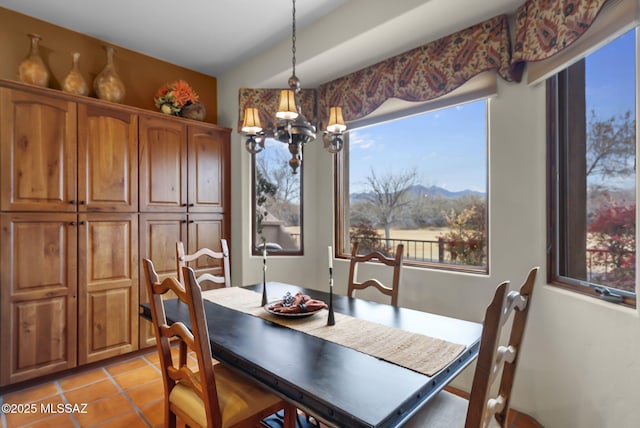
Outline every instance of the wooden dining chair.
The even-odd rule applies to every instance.
[[[382,293],[391,297],[391,304],[398,307],[398,293],[402,267],[403,259],[403,244],[398,244],[394,258],[387,257],[379,251],[375,251],[364,255],[358,255],[358,242],[353,243],[350,265],[347,294],[351,297],[355,297],[355,291],[370,287],[374,287]],[[391,286],[385,285],[377,279],[369,279],[362,281],[358,280],[358,265],[373,260],[377,260],[382,263],[393,268],[393,277]]]
[[[221,251],[219,252],[206,248],[202,248],[191,254],[186,254],[183,242],[179,240],[176,244],[176,255],[178,278],[181,284],[185,284],[182,268],[186,266],[192,267],[198,274],[198,281],[203,289],[227,287],[231,287],[229,255],[228,245],[226,239],[220,239]],[[222,275],[215,275],[211,272],[221,270]],[[217,266],[217,259],[221,266]]]
[[[539,268],[535,266],[529,273],[519,291],[508,291],[509,282],[504,282],[497,287],[492,301],[486,310],[478,358],[469,400],[447,391],[441,391],[409,420],[405,427],[415,428],[420,427],[449,428],[461,427],[470,428],[499,427],[506,428],[512,388],[532,295],[536,275]],[[500,345],[501,330],[509,321],[512,312],[516,312],[512,318],[510,338],[506,345]],[[490,397],[492,385],[501,369],[502,373],[497,396]]]
[[[222,363],[213,364],[201,290],[193,270],[187,266],[183,268],[186,281],[185,287],[173,277],[169,277],[160,282],[152,262],[148,259],[143,260],[152,317],[160,359],[164,388],[165,427],[175,428],[177,416],[189,427],[228,428],[242,428],[256,425],[263,419],[284,408],[284,428],[295,428],[296,409],[279,397]],[[188,307],[191,329],[179,321],[169,325],[166,319],[162,295],[170,291]],[[187,363],[187,352],[192,352],[196,355],[197,367]],[[176,362],[171,351],[172,339],[178,342],[178,357]]]

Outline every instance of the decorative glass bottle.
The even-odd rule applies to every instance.
[[[108,46],[104,46],[107,56],[107,63],[105,67],[96,77],[93,83],[94,89],[98,98],[109,101],[116,102],[123,102],[125,95],[125,85],[118,75],[114,63],[115,48]]]
[[[63,86],[62,88],[64,92],[72,93],[73,94],[86,96],[88,93],[88,87],[86,82],[79,70],[79,61],[80,53],[75,51],[72,55],[72,67],[70,71],[63,81]]]
[[[39,43],[42,38],[36,34],[28,34],[31,40],[31,45],[29,54],[19,65],[18,74],[20,81],[27,83],[46,87],[48,86],[50,74],[39,53]]]

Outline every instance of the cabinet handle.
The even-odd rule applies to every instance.
[[[188,204],[189,207],[192,207],[196,204],[193,203]]]
[[[188,204],[184,203],[180,205],[183,207],[186,207],[187,205]]]
[[[70,199],[69,204],[74,205],[76,204],[76,201],[75,200],[71,200]]]
[[[87,223],[84,221],[80,221],[79,223],[80,225],[84,225]]]
[[[76,222],[73,221],[68,224],[71,226],[76,226]]]
[[[181,220],[181,224],[182,222],[183,224],[188,222],[185,220]]]
[[[85,205],[86,202],[83,200],[81,200],[80,203],[80,205]]]
[[[189,223],[192,224],[190,223],[195,223],[195,221],[193,220],[189,220],[188,224]]]

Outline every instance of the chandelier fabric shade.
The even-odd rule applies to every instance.
[[[280,91],[279,104],[278,109],[275,115],[278,119],[292,120],[298,118],[298,110],[295,98],[295,94],[293,90],[289,89]]]
[[[327,126],[327,131],[335,133],[344,132],[347,128],[343,116],[341,107],[330,107],[329,119]]]
[[[246,108],[243,122],[241,127],[241,131],[250,134],[257,134],[261,132],[262,128],[259,116],[259,112],[257,108]]]

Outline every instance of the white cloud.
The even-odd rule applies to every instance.
[[[349,136],[349,144],[352,149],[357,149],[366,150],[374,148],[377,146],[375,139],[370,135],[363,133],[355,132],[351,132]]]

